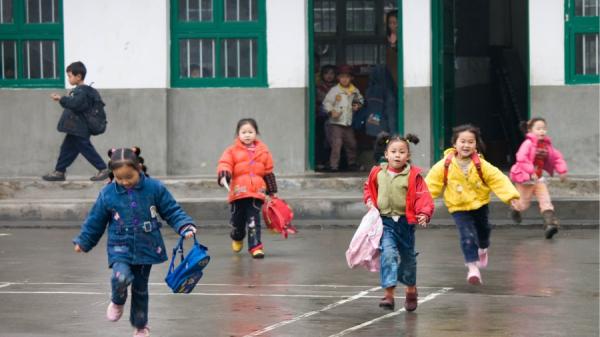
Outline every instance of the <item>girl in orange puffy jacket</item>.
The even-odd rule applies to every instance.
[[[256,137],[259,133],[257,123],[253,118],[242,119],[237,123],[235,143],[226,149],[219,160],[217,169],[219,185],[223,186],[227,184],[230,188],[228,200],[231,206],[231,224],[233,228],[231,232],[232,244],[232,250],[237,253],[242,250],[244,237],[248,231],[248,248],[253,258],[264,258],[263,245],[261,241],[260,217],[262,205],[267,195],[274,196],[277,191],[276,179],[273,173],[273,161],[269,148]]]

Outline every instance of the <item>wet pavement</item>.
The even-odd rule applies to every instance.
[[[151,274],[150,321],[152,336],[210,336],[282,336],[355,336],[376,337],[399,336],[598,336],[599,298],[598,229],[563,230],[551,241],[543,239],[541,230],[510,228],[495,230],[492,235],[489,268],[483,271],[483,286],[469,286],[465,280],[466,275],[455,229],[421,229],[417,231],[418,281],[421,304],[415,313],[407,313],[402,310],[402,292],[398,293],[396,312],[383,311],[377,305],[382,292],[378,287],[378,275],[362,269],[350,270],[345,263],[344,253],[353,234],[351,229],[338,228],[325,230],[307,229],[286,241],[275,235],[265,234],[266,260],[252,260],[247,253],[236,255],[230,252],[227,230],[221,229],[201,230],[199,238],[209,249],[212,259],[203,278],[192,294],[171,294],[163,281],[168,264],[155,265]],[[70,240],[78,231],[70,229],[0,229],[0,336],[131,336],[127,310],[120,323],[110,323],[104,319],[110,289],[104,239],[90,254],[74,254]],[[176,237],[169,232],[165,236],[168,249],[174,245]]]

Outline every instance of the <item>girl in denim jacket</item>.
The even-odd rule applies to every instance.
[[[157,216],[165,220],[176,232],[188,238],[192,237],[196,231],[194,222],[183,210],[162,183],[146,175],[143,160],[139,155],[141,151],[138,147],[114,149],[109,151],[111,176],[113,181],[103,188],[83,225],[80,234],[73,240],[75,252],[88,252],[98,243],[104,232],[108,231],[107,250],[109,267],[113,269],[111,281],[112,289],[111,301],[107,309],[107,320],[115,322],[121,318],[127,295],[127,288],[131,285],[131,301],[130,322],[135,329],[134,336],[149,336],[148,319],[148,283],[151,266],[168,260],[160,229],[162,225]]]

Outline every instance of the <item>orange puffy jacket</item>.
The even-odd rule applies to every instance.
[[[272,156],[267,146],[257,139],[255,143],[256,146],[253,157],[251,151],[237,138],[233,145],[226,149],[219,160],[216,172],[227,171],[232,174],[232,179],[230,185],[229,202],[245,198],[254,198],[264,200],[266,196],[267,188],[266,184],[264,180],[264,176],[273,172],[273,161]]]

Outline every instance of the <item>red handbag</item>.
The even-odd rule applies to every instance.
[[[262,212],[264,221],[267,227],[274,232],[281,233],[283,237],[287,239],[288,234],[295,234],[299,231],[291,224],[294,216],[293,212],[289,205],[283,200],[276,197],[273,197],[263,205]]]

